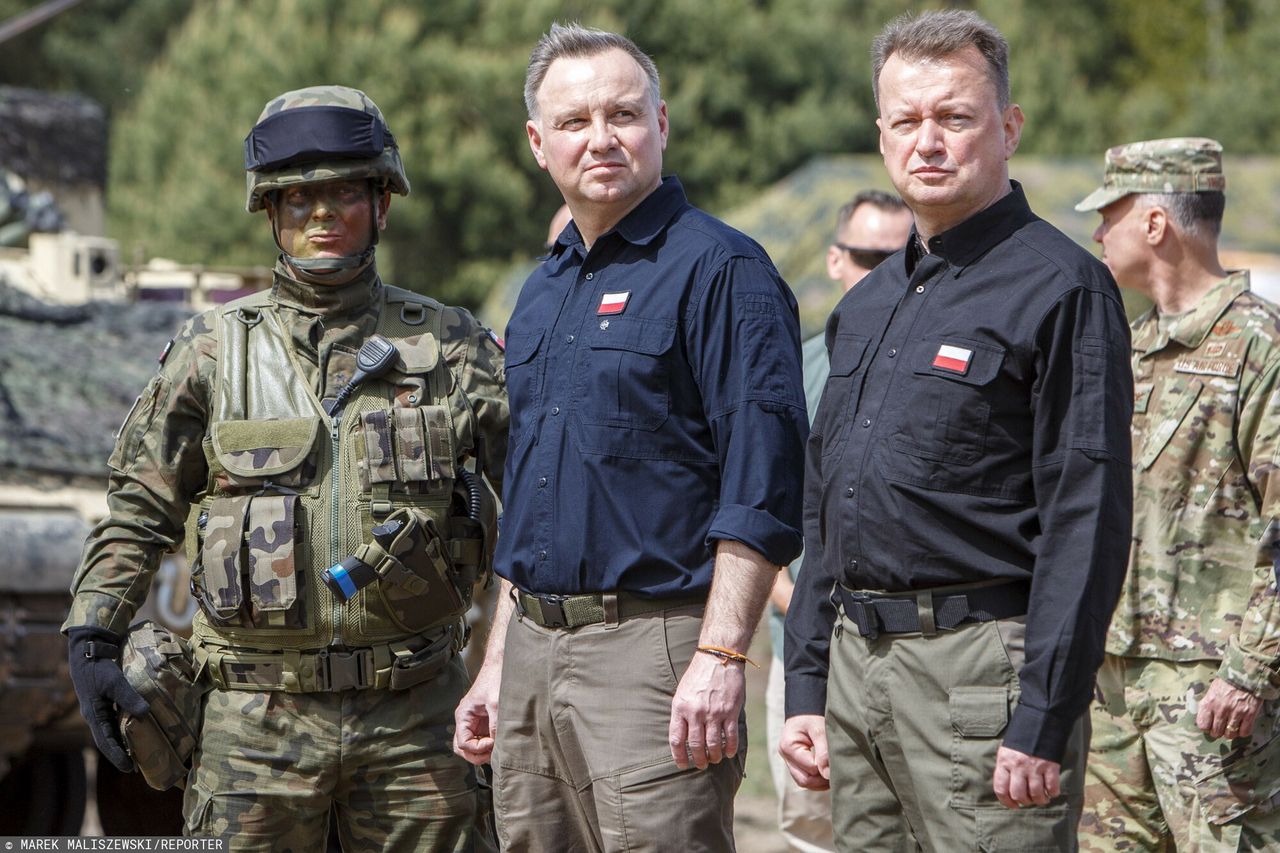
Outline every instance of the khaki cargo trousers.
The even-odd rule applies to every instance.
[[[1087,774],[1085,810],[1080,825],[1080,849],[1098,853],[1117,851],[1172,851],[1202,853],[1233,851],[1280,851],[1280,702],[1264,702],[1251,738],[1213,739],[1195,725],[1198,704],[1218,671],[1219,661],[1178,662],[1107,655],[1097,677],[1100,701],[1092,707],[1093,737]]]
[[[836,849],[845,853],[916,850],[940,853],[967,851],[1074,851],[1082,796],[1084,759],[1088,741],[1088,715],[1075,724],[1062,765],[1062,795],[1047,806],[1010,810],[999,804],[992,787],[996,752],[1019,694],[1017,674],[1023,663],[1025,617],[964,625],[926,637],[918,633],[862,638],[855,623],[841,615],[832,639],[826,715]]]
[[[702,606],[683,607],[571,629],[545,628],[513,614],[506,637],[494,757],[494,803],[502,851],[506,853],[595,853],[599,851],[647,851],[662,853],[733,850],[733,800],[742,778],[746,741],[745,714],[739,720],[740,753],[702,771],[677,769],[667,741],[672,698],[696,648],[702,624]]]

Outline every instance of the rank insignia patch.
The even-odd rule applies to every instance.
[[[971,361],[973,350],[950,345],[942,344],[932,362],[932,367],[962,375],[967,373]]]

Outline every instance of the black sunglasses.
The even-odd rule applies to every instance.
[[[891,251],[857,248],[837,241],[832,245],[849,254],[850,258],[859,266],[866,269],[873,269],[893,254],[897,250]]]

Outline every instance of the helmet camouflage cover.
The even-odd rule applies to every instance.
[[[247,192],[246,208],[250,213],[263,209],[265,195],[279,188],[335,180],[372,179],[381,182],[387,189],[400,195],[408,195],[409,186],[396,143],[378,107],[364,92],[344,86],[328,85],[289,91],[269,101],[245,141]]]

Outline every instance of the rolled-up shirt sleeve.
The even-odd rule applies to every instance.
[[[1082,287],[1067,292],[1042,320],[1036,340],[1036,376],[1032,402],[1034,426],[1033,477],[1040,532],[1035,541],[1035,559],[1027,621],[1024,665],[1020,673],[1021,694],[1003,741],[1005,746],[1039,757],[1060,762],[1075,720],[1089,707],[1095,673],[1102,660],[1106,631],[1124,580],[1131,532],[1132,484],[1130,424],[1133,401],[1129,330],[1120,301],[1106,292]]]
[[[755,257],[731,257],[708,275],[707,283],[697,293],[690,309],[686,344],[719,463],[719,503],[706,536],[709,548],[719,539],[736,540],[752,548],[774,565],[785,565],[799,555],[802,546],[801,521],[804,445],[808,432],[803,386],[798,314],[795,299],[772,265]]]

